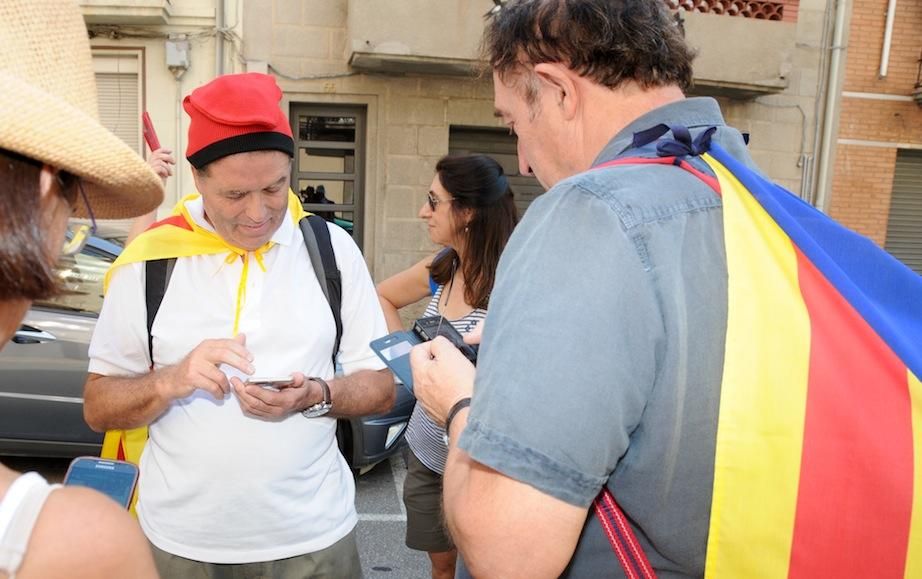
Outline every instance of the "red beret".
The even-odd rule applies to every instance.
[[[243,152],[266,150],[279,150],[293,157],[294,147],[291,128],[285,115],[279,107],[282,93],[273,76],[259,73],[243,73],[221,76],[195,90],[183,100],[183,106],[190,118],[186,157],[193,166],[200,169],[209,163],[226,156]]]

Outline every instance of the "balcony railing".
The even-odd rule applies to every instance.
[[[673,10],[683,10],[689,12],[694,12],[778,21],[796,21],[798,4],[797,0],[778,1],[766,0],[757,1],[741,0],[665,0],[668,6]]]

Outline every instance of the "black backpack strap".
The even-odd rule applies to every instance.
[[[151,364],[153,368],[153,346],[152,327],[162,302],[177,258],[168,258],[145,262],[146,277],[145,286],[145,298],[147,314],[147,326],[148,344]]]
[[[310,259],[320,286],[329,304],[335,322],[336,334],[332,356],[334,364],[338,353],[343,332],[343,324],[341,315],[342,297],[342,277],[337,265],[328,228],[327,221],[317,215],[308,215],[299,222],[300,227]]]
[[[325,297],[329,303],[335,324],[336,335],[332,357],[335,366],[336,357],[339,351],[343,330],[341,313],[342,297],[342,277],[337,265],[327,224],[324,219],[316,215],[310,215],[300,221],[299,224],[314,271]],[[147,327],[150,358],[153,364],[153,348],[152,327],[168,286],[176,260],[175,258],[145,261],[146,271],[145,298],[147,309]]]

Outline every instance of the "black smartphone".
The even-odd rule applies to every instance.
[[[417,320],[414,324],[413,331],[420,337],[421,341],[429,341],[438,336],[442,336],[449,340],[472,364],[476,365],[477,355],[477,347],[465,343],[462,336],[451,324],[448,320],[444,320],[441,316],[429,316]]]
[[[86,456],[74,459],[70,464],[64,479],[64,484],[88,487],[104,493],[127,509],[130,505],[138,477],[138,466],[128,462]]]

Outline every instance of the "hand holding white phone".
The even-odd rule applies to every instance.
[[[283,388],[289,387],[293,382],[293,378],[290,374],[289,376],[259,377],[248,377],[245,381],[246,384],[259,386],[266,389],[277,391]]]

